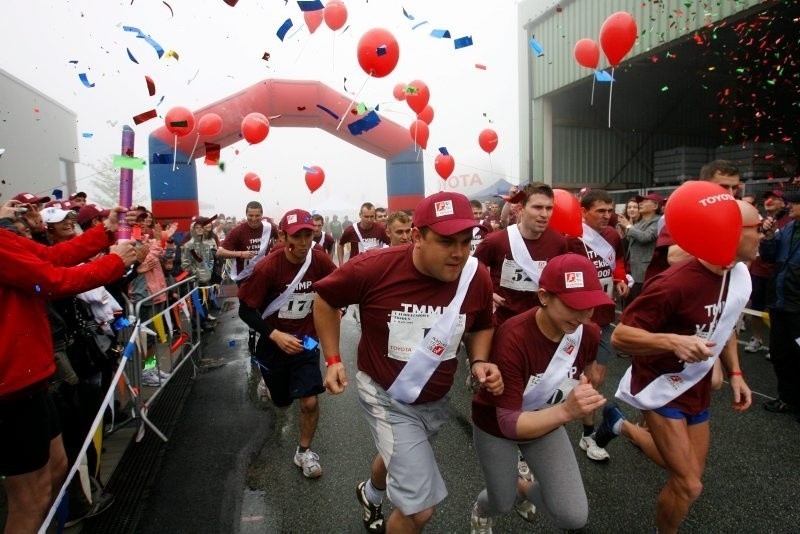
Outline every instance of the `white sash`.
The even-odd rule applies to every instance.
[[[583,243],[589,247],[607,263],[609,267],[613,270],[616,262],[616,257],[615,250],[607,240],[600,234],[585,223],[583,223],[583,234],[580,238]]]
[[[284,303],[290,299],[298,283],[300,282],[310,266],[313,254],[311,250],[309,250],[303,264],[295,277],[283,292],[273,301],[268,305],[262,316],[262,320],[271,315],[282,307]]]
[[[326,235],[327,234],[323,231],[321,235],[320,240],[317,242],[314,243],[321,248],[324,248],[324,244]]]
[[[662,374],[635,395],[631,394],[631,379],[632,367],[628,368],[621,380],[616,394],[617,398],[641,410],[652,410],[662,407],[684,393],[702,379],[709,371],[727,342],[750,296],[751,288],[750,277],[746,266],[739,261],[730,272],[727,297],[719,320],[708,339],[716,343],[711,349],[713,353],[711,357],[704,361],[685,365],[681,373]]]
[[[358,224],[354,223],[353,225],[354,231],[358,239],[358,247],[359,253],[363,253],[365,251],[365,247],[363,238],[358,228]]]
[[[252,272],[255,266],[265,255],[267,246],[269,242],[271,234],[271,229],[272,225],[267,221],[262,221],[263,228],[259,251],[244,267],[241,272],[237,272],[237,262],[235,257],[232,266],[232,279],[238,282],[246,279]]]
[[[563,336],[544,374],[536,379],[533,385],[526,389],[523,395],[523,411],[534,411],[544,406],[553,395],[568,374],[570,369],[573,365],[582,339],[583,326],[581,323],[574,333]]]
[[[468,288],[477,270],[478,261],[475,257],[470,257],[461,273],[455,295],[453,299],[411,355],[403,368],[390,387],[387,392],[392,398],[405,403],[411,403],[416,400],[441,361],[441,356],[452,341],[452,337],[460,314],[460,309],[467,293]]]
[[[543,267],[541,267],[532,259],[517,225],[508,226],[507,231],[512,257],[515,262],[524,270],[526,274],[536,286],[538,288],[540,278]]]

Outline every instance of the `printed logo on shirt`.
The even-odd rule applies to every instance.
[[[444,200],[446,201],[434,202],[434,208],[436,217],[440,217],[454,214],[453,204],[451,200]]]
[[[583,276],[583,272],[564,272],[565,282],[565,289],[576,288],[584,288]]]

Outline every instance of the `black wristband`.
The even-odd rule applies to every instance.
[[[474,361],[470,362],[470,371],[476,363],[490,363],[486,360],[472,360]]]

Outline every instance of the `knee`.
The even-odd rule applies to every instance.
[[[318,412],[319,407],[316,395],[310,397],[306,397],[301,400],[301,412],[305,414],[313,414]]]
[[[554,511],[553,515],[555,522],[559,528],[567,530],[576,530],[584,528],[588,522],[588,501],[584,498],[582,502],[574,503],[569,503],[569,506],[564,506],[561,510]]]
[[[680,479],[676,480],[675,488],[678,494],[689,503],[693,502],[702,494],[703,484],[699,478],[692,477],[690,478]]]
[[[417,528],[421,531],[424,527],[430,520],[436,508],[432,507],[410,515],[409,517]]]

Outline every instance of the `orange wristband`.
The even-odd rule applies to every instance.
[[[326,358],[325,362],[327,367],[337,363],[341,363],[341,359],[340,355],[336,354],[337,355],[332,355]]]
[[[730,371],[728,374],[729,378],[735,376],[739,376],[743,377],[743,375],[742,371]]]

